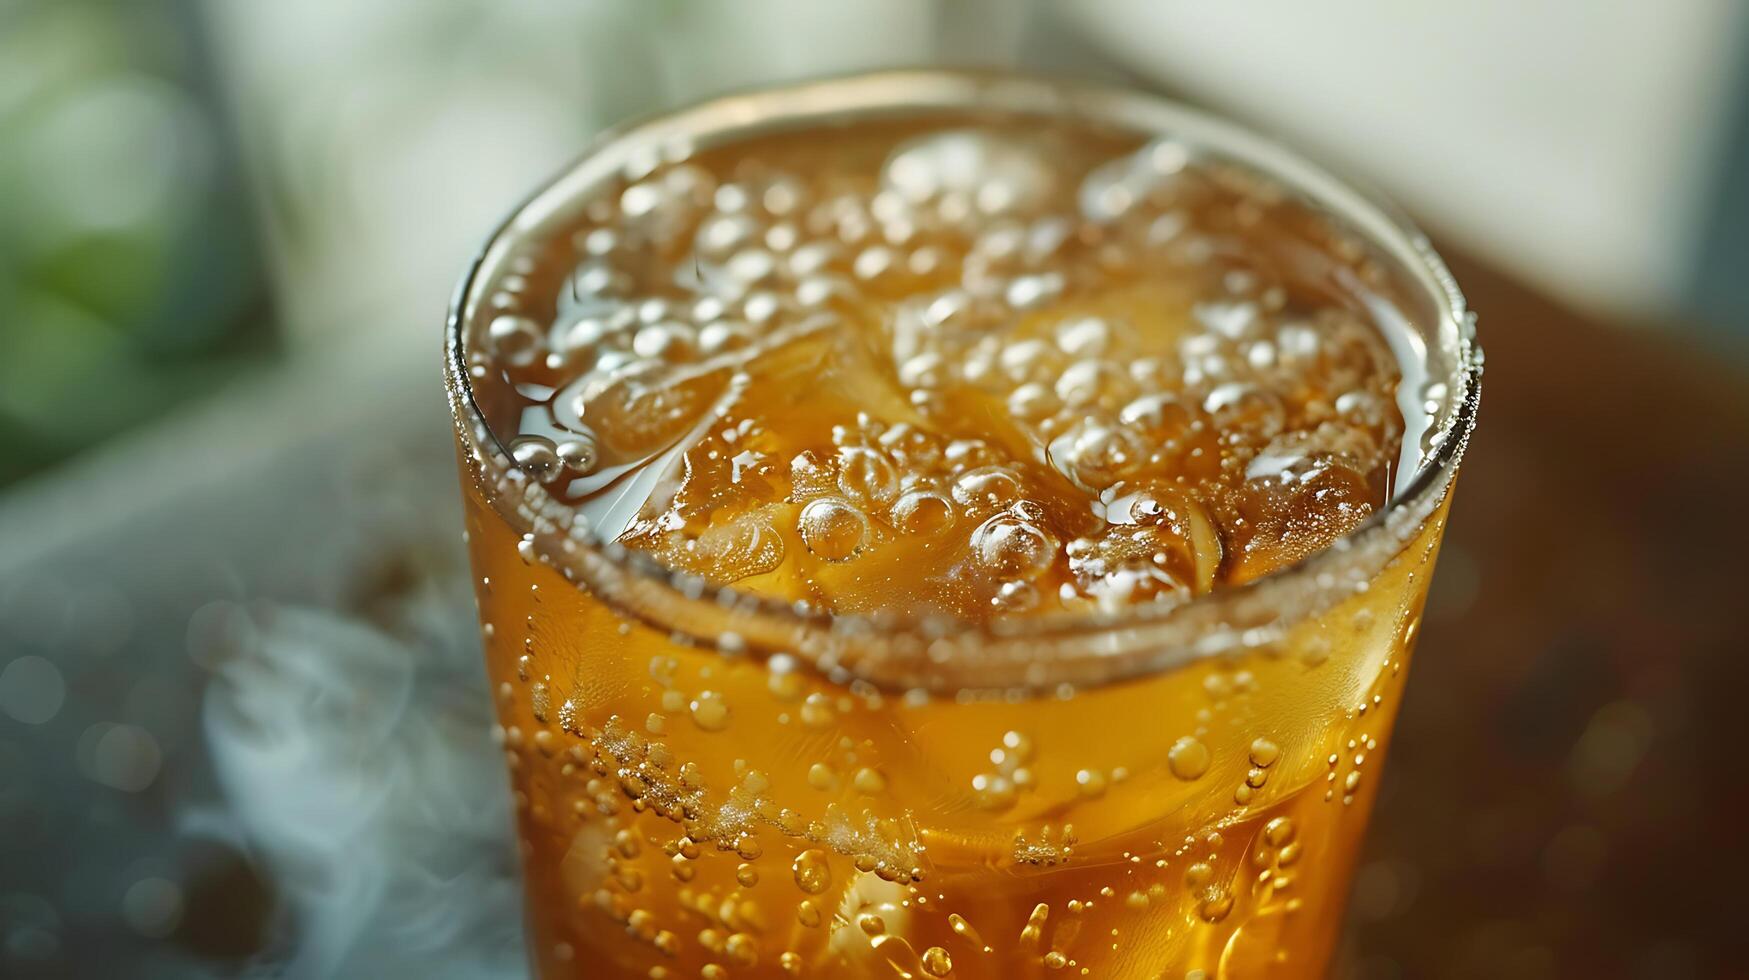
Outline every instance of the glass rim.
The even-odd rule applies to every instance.
[[[1483,361],[1474,319],[1456,282],[1427,239],[1394,205],[1246,128],[1153,94],[1103,84],[990,70],[906,69],[852,74],[728,94],[611,127],[594,137],[581,156],[514,209],[469,264],[449,307],[445,335],[445,384],[463,457],[488,504],[568,580],[619,611],[694,644],[796,655],[844,679],[860,678],[886,688],[1043,690],[1108,682],[1270,642],[1292,625],[1366,586],[1409,543],[1446,498],[1477,417]],[[1212,591],[1178,604],[974,622],[906,613],[841,614],[749,593],[661,563],[646,553],[595,538],[579,515],[516,467],[476,401],[467,363],[469,327],[487,309],[482,297],[521,244],[624,170],[636,154],[681,143],[717,145],[780,128],[800,128],[823,120],[979,109],[1039,117],[1078,118],[1182,142],[1195,158],[1218,160],[1267,178],[1352,230],[1397,265],[1411,287],[1438,313],[1438,325],[1416,324],[1416,334],[1449,341],[1451,370],[1437,377],[1448,389],[1416,470],[1379,509],[1326,547],[1253,581]]]

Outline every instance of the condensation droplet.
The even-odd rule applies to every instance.
[[[1210,752],[1204,744],[1194,737],[1187,736],[1178,739],[1168,751],[1168,765],[1174,776],[1181,780],[1188,781],[1196,780],[1206,773],[1211,761]]]
[[[838,786],[838,774],[828,763],[816,763],[810,766],[807,776],[810,787],[820,791],[830,791]]]
[[[1287,817],[1278,817],[1269,821],[1264,827],[1264,839],[1270,846],[1279,848],[1285,846],[1295,838],[1296,830],[1293,821]]]
[[[1107,786],[1107,779],[1104,773],[1097,770],[1082,769],[1076,773],[1077,788],[1082,795],[1089,798],[1096,798],[1103,795]]]
[[[829,699],[823,692],[813,692],[806,697],[799,713],[803,724],[811,728],[824,728],[830,726],[837,717]]]
[[[728,727],[730,710],[720,694],[706,690],[690,703],[691,716],[698,727],[709,732],[719,732]]]
[[[876,795],[882,793],[886,787],[886,781],[879,771],[866,767],[857,770],[853,778],[853,786],[857,792],[866,795]]]
[[[799,854],[793,864],[794,879],[798,887],[807,894],[816,895],[825,891],[831,884],[831,870],[827,856],[819,849],[808,849]]]
[[[1198,915],[1205,921],[1212,923],[1220,922],[1231,912],[1234,902],[1233,896],[1224,889],[1217,886],[1210,886],[1203,894],[1197,909]]]
[[[1274,764],[1280,756],[1280,749],[1274,742],[1266,738],[1258,737],[1250,746],[1249,757],[1253,764],[1259,767],[1266,768]]]
[[[752,936],[739,932],[729,936],[724,944],[724,954],[731,962],[743,967],[750,967],[756,964],[758,960],[757,942]]]

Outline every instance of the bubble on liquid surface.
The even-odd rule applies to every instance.
[[[961,130],[938,133],[919,138],[898,148],[883,167],[881,184],[912,204],[920,204],[947,194],[971,195],[983,212],[996,213],[1035,208],[1042,204],[1057,183],[1051,170],[1034,148],[985,130]]]
[[[891,511],[892,523],[900,530],[911,535],[930,535],[943,530],[955,522],[955,514],[952,502],[939,493],[927,490],[913,490],[905,493],[896,500]]]
[[[1055,383],[1054,391],[1061,403],[1071,408],[1083,409],[1103,403],[1120,402],[1129,389],[1129,380],[1125,371],[1114,362],[1102,360],[1088,359],[1073,363],[1063,371]]]
[[[1172,176],[1185,169],[1189,159],[1187,151],[1175,141],[1161,139],[1132,154],[1115,159],[1100,166],[1087,176],[1079,189],[1080,213],[1096,223],[1112,223],[1129,214],[1168,183]]]
[[[838,486],[848,498],[866,503],[885,503],[891,501],[899,489],[899,476],[892,464],[884,455],[874,450],[862,447],[846,447],[839,450],[838,467]]]
[[[558,472],[560,465],[560,458],[553,443],[544,437],[536,436],[523,436],[513,441],[509,446],[512,457],[518,466],[540,480],[549,479]]]
[[[869,533],[869,524],[866,515],[852,504],[840,498],[821,498],[809,502],[801,511],[797,527],[803,541],[812,553],[828,561],[839,562],[854,557],[862,548]]]
[[[1069,480],[1090,491],[1109,485],[1123,474],[1130,464],[1137,460],[1140,448],[1132,434],[1120,428],[1085,422],[1051,442],[1048,451],[1053,466]]]
[[[997,608],[1009,613],[1020,612],[1036,607],[1040,600],[1039,590],[1030,582],[1023,579],[1017,579],[1001,583],[990,602]]]
[[[1050,566],[1057,554],[1057,543],[1045,530],[1013,513],[1002,513],[990,518],[977,528],[973,535],[972,544],[975,554],[982,565],[1001,575],[1026,578],[1038,575]]]
[[[1285,410],[1277,396],[1256,386],[1237,382],[1231,382],[1217,387],[1205,398],[1203,408],[1218,429],[1227,432],[1239,432],[1267,439],[1279,433],[1285,421]]]
[[[572,433],[571,437],[557,443],[554,447],[559,462],[574,473],[587,474],[594,470],[599,457],[599,453],[593,433],[585,431]]]
[[[1120,412],[1118,420],[1121,425],[1146,432],[1153,438],[1161,441],[1183,435],[1195,419],[1192,408],[1185,405],[1180,394],[1175,392],[1152,392],[1140,396],[1125,405]]]
[[[496,317],[490,324],[486,334],[487,348],[499,359],[512,366],[526,366],[533,363],[542,350],[544,339],[540,326],[534,321],[525,317],[507,314]]]
[[[954,484],[952,492],[955,500],[964,506],[983,511],[1006,506],[1019,499],[1022,493],[1022,485],[1018,476],[1009,470],[994,466],[984,466],[969,471],[961,475]]]

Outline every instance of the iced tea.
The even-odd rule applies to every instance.
[[[883,75],[722,101],[617,137],[523,210],[492,246],[457,307],[451,364],[476,589],[524,856],[532,955],[543,977],[1245,977],[1317,975],[1330,955],[1444,521],[1446,492],[1473,406],[1476,362],[1460,307],[1434,257],[1364,201],[1266,165],[1275,149],[1141,97],[953,75]]]

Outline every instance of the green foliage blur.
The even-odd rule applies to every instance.
[[[272,346],[257,245],[204,58],[192,0],[0,0],[0,486],[15,481],[209,388]]]

